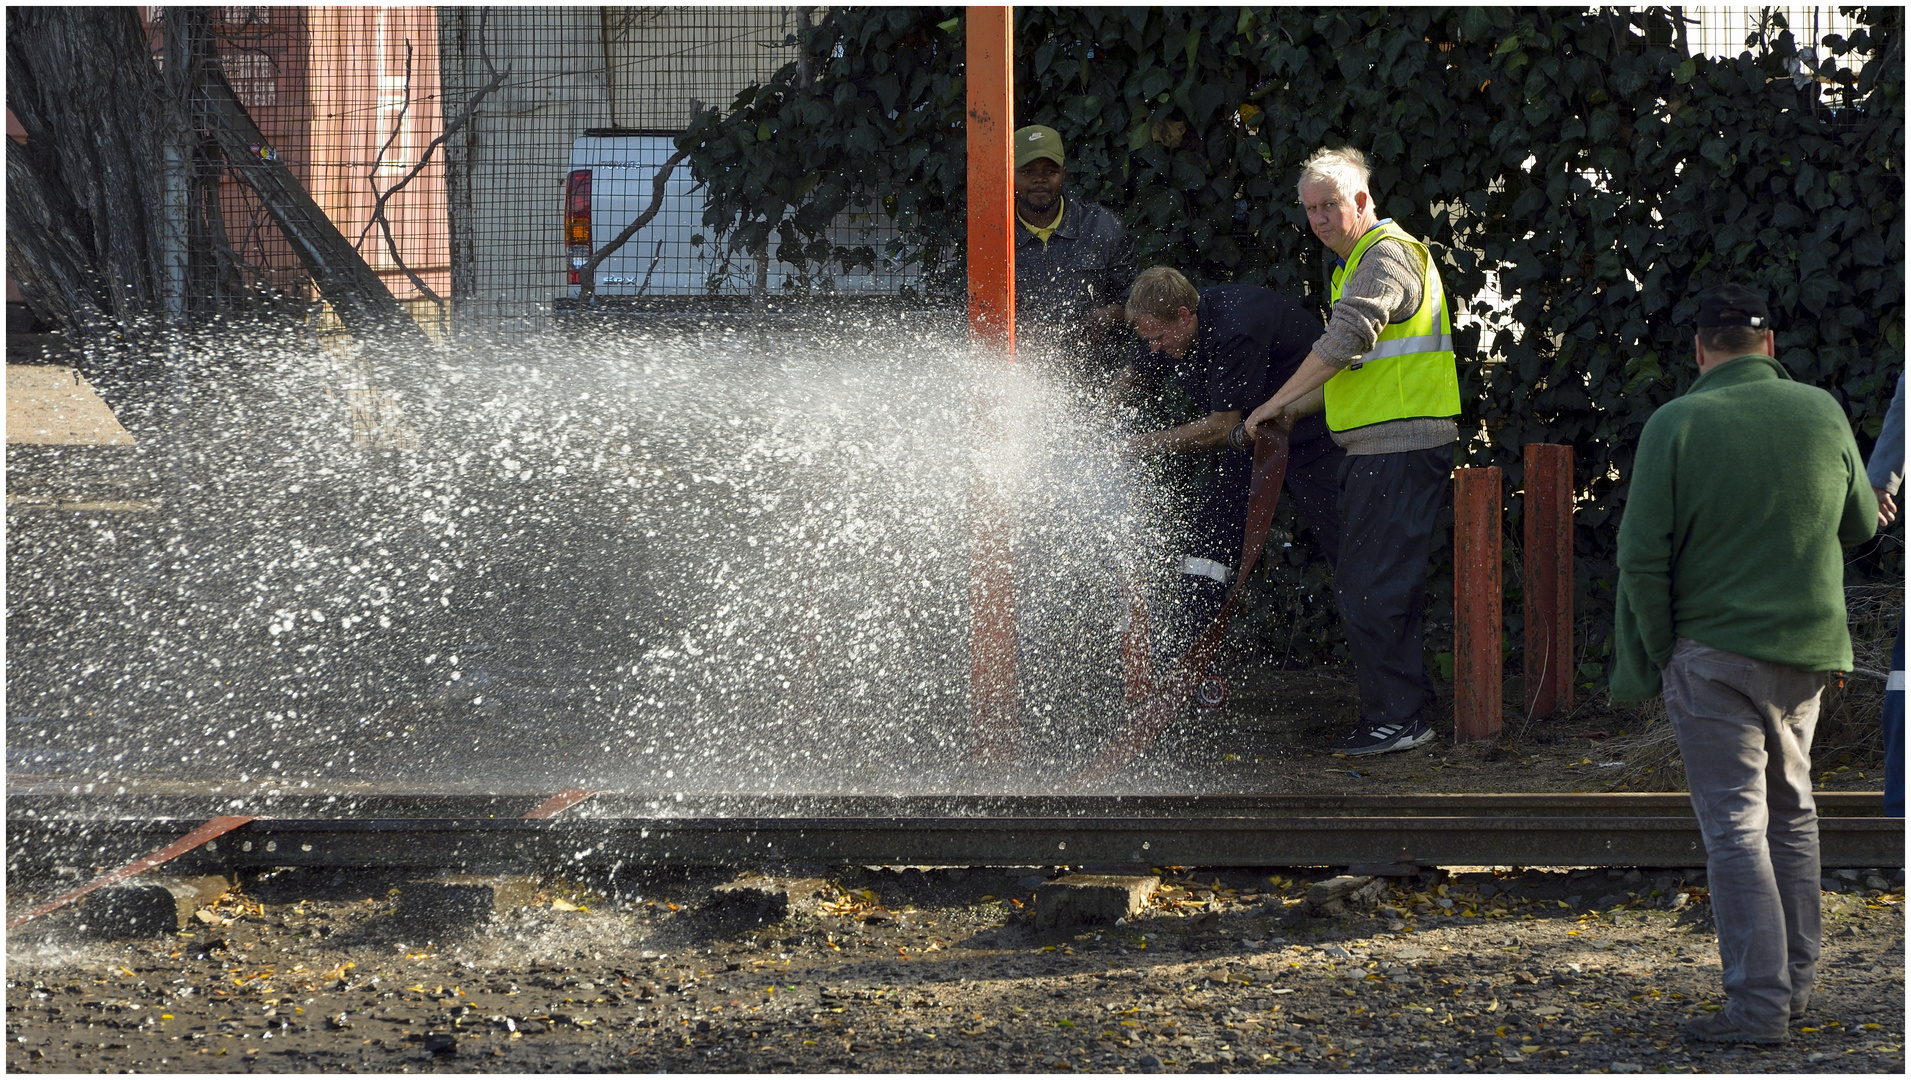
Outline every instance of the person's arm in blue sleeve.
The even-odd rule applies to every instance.
[[[1870,540],[1885,522],[1880,501],[1883,496],[1867,484],[1867,477],[1856,444],[1847,427],[1840,427],[1845,435],[1846,446],[1844,452],[1850,476],[1846,501],[1839,525],[1839,540],[1842,546],[1849,548]]]
[[[1906,458],[1904,411],[1905,376],[1902,372],[1867,468],[1868,478],[1878,503],[1878,526],[1882,529],[1895,519],[1897,509],[1895,500],[1902,487]]]

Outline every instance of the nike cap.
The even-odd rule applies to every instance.
[[[1019,169],[1037,159],[1045,158],[1065,167],[1064,144],[1058,132],[1051,127],[1040,125],[1030,125],[1017,130],[1013,135],[1015,167]]]

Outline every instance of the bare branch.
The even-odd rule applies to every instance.
[[[376,180],[377,171],[384,163],[385,157],[400,136],[411,102],[411,80],[413,48],[408,37],[405,43],[406,52],[403,85],[403,100],[389,135],[379,149],[368,169],[367,182],[375,197],[372,219],[368,221],[354,247],[360,249],[374,222],[382,217],[384,205],[389,195],[382,195],[378,190]]]
[[[650,222],[660,210],[666,185],[676,167],[684,161],[691,152],[687,149],[680,149],[664,161],[653,179],[653,192],[649,207],[631,222],[608,244],[578,268],[580,287],[580,300],[592,297],[595,291],[595,271],[604,260],[631,239],[642,227]]]
[[[400,135],[411,104],[413,46],[407,37],[402,104],[389,136],[381,147],[368,173],[367,180],[375,196],[373,212],[356,246],[360,246],[374,222],[380,227],[391,260],[406,277],[417,291],[436,305],[442,319],[446,310],[445,303],[408,264],[401,254],[385,207],[396,186],[381,195],[377,190],[376,175],[390,149]],[[418,172],[416,168],[406,179]]]
[[[473,118],[476,108],[484,98],[497,90],[510,76],[512,68],[509,64],[502,73],[497,72],[485,55],[486,66],[492,70],[492,77],[469,98],[458,119],[444,125],[440,134],[428,143],[417,164],[402,178],[378,197],[374,213],[382,213],[384,202],[403,189],[427,167],[433,154],[449,138]],[[409,100],[409,83],[407,83],[407,100]]]
[[[374,223],[379,226],[392,261],[419,292],[438,307],[442,316],[446,309],[445,301],[412,270],[399,251],[386,209],[389,200],[422,173],[439,147],[471,120],[483,99],[498,89],[511,74],[511,66],[499,73],[491,61],[487,50],[481,54],[491,78],[468,99],[460,115],[453,121],[443,125],[440,134],[429,142],[415,165],[394,184],[382,193],[378,191],[375,176],[386,154],[397,139],[411,103],[411,76],[413,47],[407,38],[404,86],[404,103],[390,135],[380,150],[368,173],[367,180],[375,196],[372,213],[355,247],[361,246]]]
[[[439,308],[442,317],[445,311],[445,303],[409,266],[399,254],[397,244],[388,218],[381,207],[376,214],[376,220],[380,226],[392,259],[416,289]]]
[[[407,338],[424,336],[415,321],[400,307],[383,280],[369,266],[275,152],[236,96],[214,58],[209,58],[202,89],[205,117],[230,167],[256,192],[269,215],[298,255],[316,287],[355,336],[374,330]]]

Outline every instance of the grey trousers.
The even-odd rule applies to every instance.
[[[1709,889],[1719,945],[1727,1018],[1742,1031],[1763,1036],[1783,1036],[1791,1015],[1803,1012],[1812,995],[1821,937],[1819,836],[1810,775],[1810,749],[1827,676],[1712,648],[1680,637],[1663,674],[1664,698],[1685,767],[1692,803],[1706,845]]]

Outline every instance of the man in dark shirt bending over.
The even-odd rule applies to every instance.
[[[1173,267],[1156,266],[1140,273],[1125,305],[1128,319],[1149,350],[1118,376],[1112,392],[1118,400],[1131,392],[1140,377],[1171,378],[1208,414],[1200,420],[1130,438],[1126,449],[1132,454],[1220,452],[1220,472],[1194,516],[1179,567],[1183,594],[1175,655],[1218,614],[1241,553],[1252,473],[1252,448],[1241,425],[1243,417],[1289,379],[1322,331],[1321,319],[1282,293],[1256,285],[1223,285],[1197,290]],[[1339,548],[1338,471],[1344,452],[1333,442],[1319,413],[1300,419],[1292,431],[1285,487],[1331,567]]]

